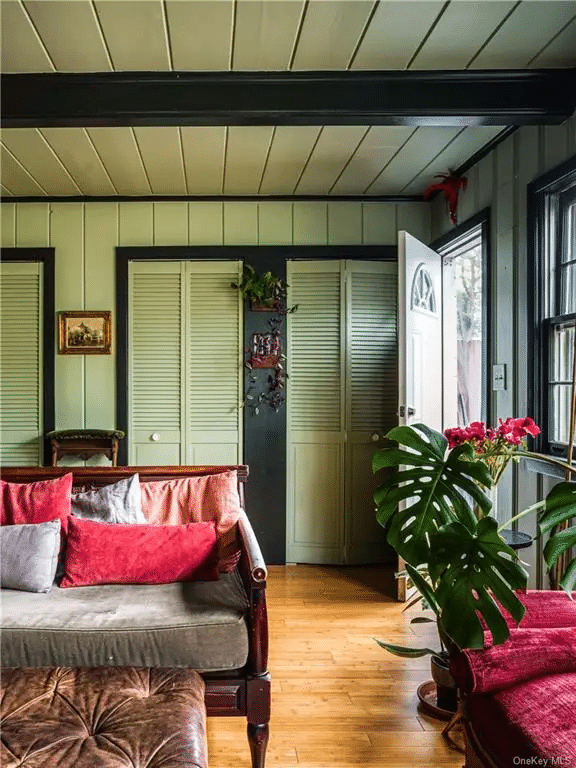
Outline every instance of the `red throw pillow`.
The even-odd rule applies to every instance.
[[[101,523],[82,519],[71,516],[69,520],[64,575],[59,587],[86,586],[100,584],[157,584],[181,581],[218,580],[218,556],[215,525],[212,521],[175,526],[131,525]]]
[[[0,519],[1,525],[32,524],[47,522],[57,519],[61,519],[63,531],[66,532],[67,522],[71,512],[71,492],[73,476],[71,472],[59,478],[26,484],[11,483],[1,480],[1,506]]]

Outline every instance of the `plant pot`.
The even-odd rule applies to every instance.
[[[436,690],[437,706],[442,709],[452,712],[456,711],[458,707],[458,699],[456,683],[450,672],[449,666],[450,662],[448,656],[433,655],[431,658],[431,669],[432,677],[436,685]]]
[[[250,310],[253,312],[278,312],[280,308],[280,302],[276,300],[271,304],[264,304],[252,301],[250,301]]]

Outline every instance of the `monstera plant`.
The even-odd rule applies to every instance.
[[[420,594],[413,602],[421,598],[435,612],[440,637],[444,646],[454,645],[460,648],[482,648],[484,640],[484,630],[479,615],[491,633],[495,645],[504,642],[509,636],[509,627],[502,613],[504,608],[518,624],[526,610],[515,592],[527,586],[527,573],[515,554],[499,534],[502,527],[490,516],[491,502],[486,492],[493,484],[494,471],[489,462],[483,461],[478,439],[449,441],[445,436],[423,424],[395,427],[385,436],[397,445],[376,451],[373,461],[373,470],[389,469],[384,480],[375,493],[378,522],[386,529],[388,541],[406,563],[406,573]],[[553,532],[545,547],[544,555],[550,567],[576,543],[576,525],[554,533],[556,527],[576,516],[576,483],[562,482],[555,487],[545,500],[534,505],[523,513],[541,513],[539,524],[542,533]],[[520,422],[528,424],[523,434],[533,434],[528,420],[506,420],[502,433],[519,439],[502,446],[514,460],[537,455],[521,449],[525,446]],[[416,656],[438,652],[427,649],[406,649],[381,641],[376,641],[384,648],[397,655]],[[567,566],[560,584],[570,594],[576,583],[576,557]],[[570,470],[570,466],[554,460],[549,461]]]

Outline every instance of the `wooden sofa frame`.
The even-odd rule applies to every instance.
[[[243,512],[236,526],[234,537],[240,551],[237,567],[249,601],[247,620],[249,641],[248,660],[246,666],[236,674],[204,674],[206,711],[209,716],[246,716],[248,737],[253,768],[264,768],[266,751],[269,735],[270,703],[270,676],[267,668],[268,658],[268,634],[266,592],[267,570],[258,542],[247,516]],[[69,472],[73,472],[73,487],[75,491],[95,489],[116,482],[137,472],[142,481],[164,480],[213,474],[231,470],[237,470],[240,499],[244,509],[244,485],[248,476],[248,467],[243,465],[232,466],[98,467],[94,466],[52,467],[11,467],[2,469],[2,478],[8,482],[27,483],[57,478]]]

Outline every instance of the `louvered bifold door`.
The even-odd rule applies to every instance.
[[[343,558],[344,429],[343,310],[344,295],[341,289],[341,261],[296,261],[287,263],[289,291],[289,305],[299,304],[298,311],[288,316],[288,377],[287,416],[288,420],[287,523],[287,561],[292,562],[321,563],[340,563]]]
[[[190,262],[187,266],[189,273],[186,365],[187,373],[186,415],[187,433],[186,464],[241,464],[241,439],[242,335],[242,299],[239,292],[231,288],[231,282],[238,282],[241,270],[241,261],[213,261],[209,262]]]
[[[184,389],[183,351],[185,347],[185,335],[187,303],[185,299],[185,262],[131,262],[129,274],[130,284],[129,311],[129,463],[137,465],[177,465],[185,463],[185,450],[184,443],[185,425],[183,401]]]
[[[397,263],[357,261],[346,261],[347,322],[346,433],[346,563],[394,562],[393,554],[385,542],[384,530],[375,521],[373,490],[378,483],[373,476],[371,467],[374,450],[385,445],[383,437],[396,423],[398,375],[397,368]]]
[[[0,419],[1,441],[0,464],[4,466],[42,466],[43,430],[42,395],[42,265],[36,262],[30,263],[4,263],[0,265],[0,320],[1,324],[0,359]]]

